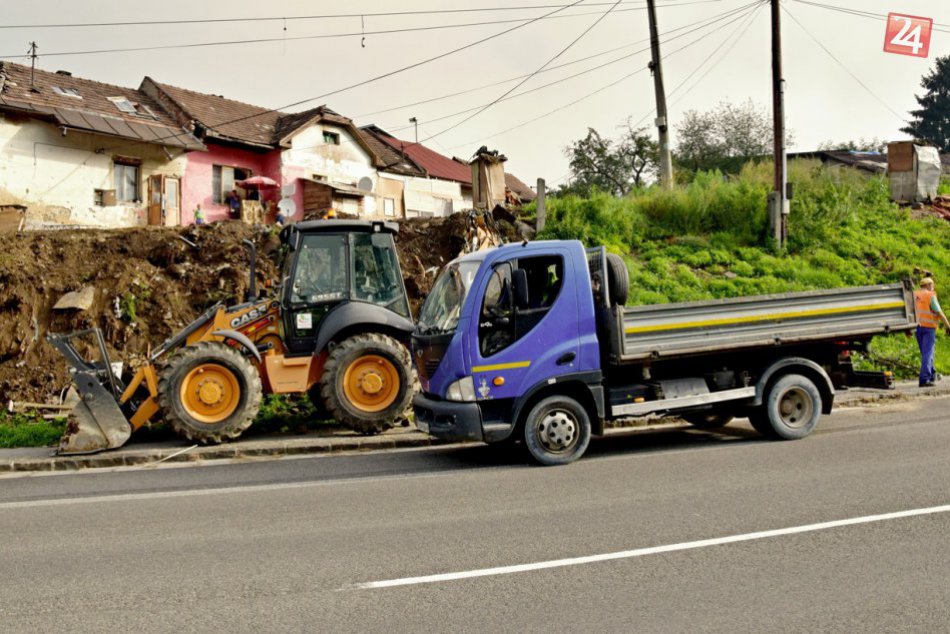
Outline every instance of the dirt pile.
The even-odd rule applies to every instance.
[[[276,257],[279,243],[273,227],[252,227],[238,223],[218,223],[201,227],[112,230],[64,230],[0,235],[0,407],[10,400],[50,401],[70,384],[65,362],[44,339],[48,332],[70,332],[96,326],[102,329],[114,360],[133,361],[158,345],[217,301],[233,304],[243,297],[248,285],[248,256],[241,240],[252,239],[258,246],[258,276],[261,281],[278,279]],[[470,248],[486,235],[470,215],[462,213],[446,218],[404,220],[395,240],[414,316],[429,290],[440,267]],[[519,237],[515,224],[503,219],[491,226],[509,240]]]

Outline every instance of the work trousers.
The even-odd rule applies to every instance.
[[[936,374],[934,366],[936,338],[936,329],[930,328],[918,327],[916,330],[916,337],[921,355],[921,366],[919,378],[919,384],[922,385],[936,380]]]

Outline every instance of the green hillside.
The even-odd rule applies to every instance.
[[[727,178],[716,172],[700,174],[691,184],[669,191],[649,187],[621,200],[602,194],[583,199],[572,196],[549,198],[544,238],[579,239],[590,245],[603,244],[626,259],[631,276],[629,304],[673,302],[894,282],[907,278],[919,279],[922,269],[934,274],[946,310],[950,310],[950,222],[899,207],[888,200],[888,180],[847,169],[825,169],[816,161],[793,161],[788,179],[794,184],[787,251],[779,254],[767,240],[766,197],[771,188],[772,168],[771,163],[748,164],[737,177]],[[886,365],[900,376],[915,376],[918,356],[914,339],[902,335],[874,340],[871,358],[863,365]],[[937,371],[950,375],[950,336],[938,339]]]

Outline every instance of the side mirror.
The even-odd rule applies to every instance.
[[[528,295],[528,284],[526,272],[522,269],[516,269],[512,271],[512,287],[515,307],[519,309],[523,309],[527,308],[529,304]]]

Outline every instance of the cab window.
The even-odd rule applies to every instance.
[[[310,235],[303,238],[299,252],[291,286],[291,302],[313,304],[343,300],[347,293],[347,279],[345,261],[345,243],[342,236],[320,235]]]
[[[354,300],[370,302],[385,307],[405,317],[409,317],[408,301],[405,295],[393,241],[389,235],[364,233],[353,235],[351,244],[353,253],[351,277],[352,281],[352,296]]]

